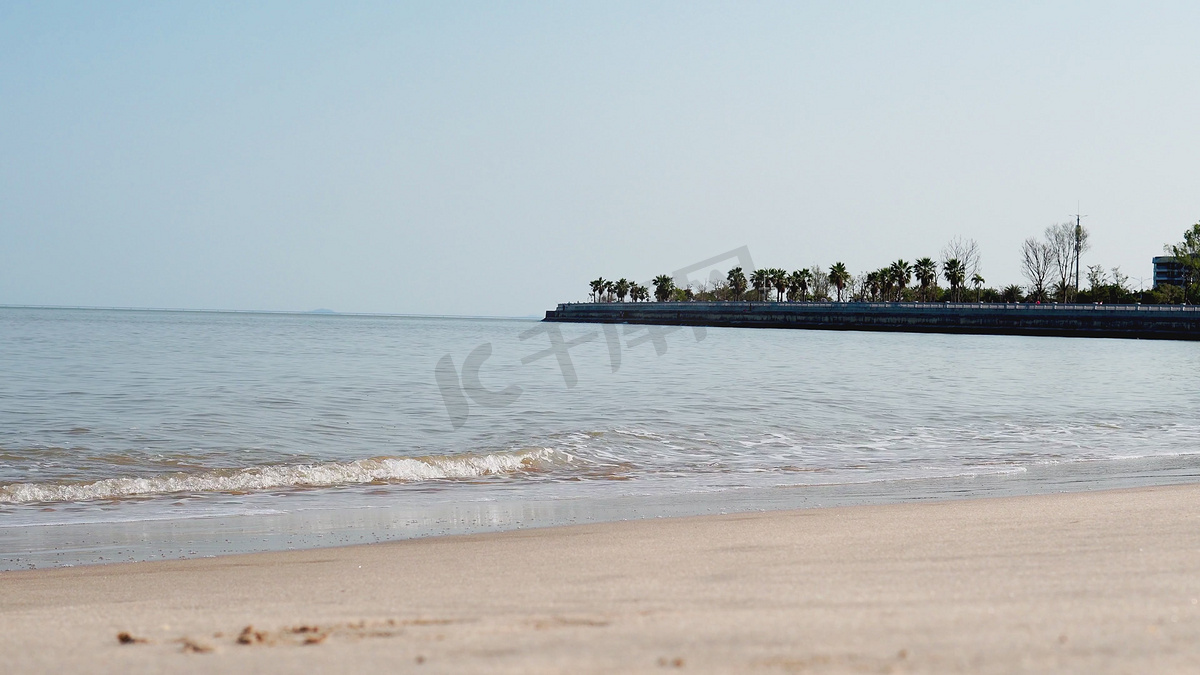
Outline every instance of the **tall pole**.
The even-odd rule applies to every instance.
[[[1082,239],[1084,239],[1084,226],[1080,225],[1079,220],[1079,209],[1075,209],[1075,298],[1079,300],[1079,262],[1080,248],[1082,245]]]
[[[1083,233],[1081,225],[1081,218],[1085,217],[1079,213],[1080,210],[1077,203],[1077,213],[1073,214],[1076,218],[1076,226],[1074,236],[1074,253],[1075,259],[1074,282],[1074,292],[1077,299],[1079,293],[1080,273],[1080,264],[1082,241]]]

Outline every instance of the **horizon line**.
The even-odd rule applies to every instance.
[[[371,312],[343,312],[322,308],[311,310],[236,309],[137,307],[71,305],[0,304],[0,309],[29,309],[152,312],[246,314],[281,314],[285,315],[375,317],[414,318],[488,319],[519,319],[540,318],[538,314],[524,315],[467,315]]]

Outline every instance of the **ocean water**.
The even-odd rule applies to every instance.
[[[1196,481],[1200,473],[1200,343],[1158,341],[547,324],[530,320],[337,315],[0,308],[0,568],[17,568],[281,549],[565,523],[752,509],[1045,492]]]

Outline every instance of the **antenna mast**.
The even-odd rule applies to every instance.
[[[1076,217],[1076,226],[1074,236],[1074,255],[1075,259],[1074,282],[1074,290],[1076,299],[1079,293],[1080,273],[1080,264],[1082,241],[1083,234],[1081,224],[1081,217],[1088,217],[1079,213],[1080,209],[1077,202],[1077,214],[1070,214]]]

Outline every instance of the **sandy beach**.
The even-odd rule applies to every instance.
[[[1200,669],[1200,485],[1132,490],[651,520],[428,539],[356,547],[0,573],[0,672],[290,672],[294,671],[485,672],[1195,672]]]

